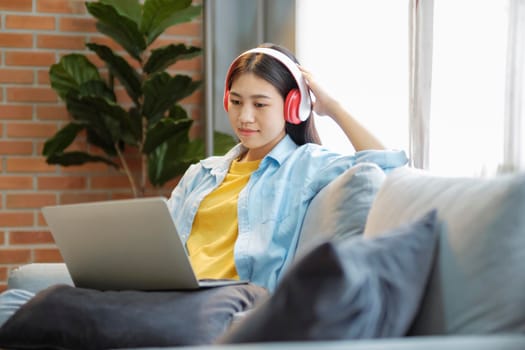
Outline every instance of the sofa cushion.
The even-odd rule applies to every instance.
[[[42,291],[19,309],[0,329],[0,348],[32,349],[38,348],[55,349],[96,349],[191,345],[210,343],[227,329],[235,313],[251,308],[259,300],[267,296],[266,290],[254,285],[248,284],[205,289],[194,291],[165,291],[159,292],[121,291],[101,291],[73,287],[65,285],[56,285]]]
[[[339,242],[329,241],[319,245],[297,261],[285,275],[272,296],[248,315],[244,320],[233,327],[218,342],[223,343],[305,340],[351,339],[401,336],[405,334],[417,310],[432,263],[434,249],[439,230],[435,212],[431,212],[416,222],[396,228],[375,239],[364,239],[362,235],[347,238]]]
[[[338,238],[362,234],[366,223],[367,216],[375,196],[385,178],[385,173],[379,166],[373,163],[359,163],[346,171],[331,182],[316,195],[309,206],[304,220],[296,253],[298,257],[305,253],[328,238],[336,237]]]
[[[30,263],[32,264],[23,265],[16,268],[11,271],[8,278],[8,283],[9,289],[22,289],[33,293],[37,293],[42,290],[56,284],[65,284],[73,286],[74,285],[65,263]]]
[[[440,240],[436,264],[429,280],[429,286],[423,301],[421,310],[410,333],[417,335],[440,334],[472,334],[506,332],[525,332],[525,275],[522,270],[525,256],[525,174],[505,175],[489,178],[458,178],[433,176],[426,172],[410,169],[399,169],[388,175],[371,209],[365,232],[366,237],[375,236],[384,230],[414,219],[430,208],[437,208],[441,219],[445,222],[446,227]]]

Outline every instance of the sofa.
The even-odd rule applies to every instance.
[[[350,169],[331,183],[312,200],[298,241],[295,261],[289,268],[275,292],[262,300],[251,309],[231,316],[227,329],[209,344],[176,347],[180,349],[229,349],[248,350],[271,349],[345,349],[353,350],[400,349],[525,349],[525,274],[522,267],[525,259],[525,174],[501,175],[489,178],[445,177],[406,167],[397,169],[385,175],[376,165],[364,163]],[[65,264],[38,264],[26,265],[12,271],[8,281],[8,288],[18,288],[40,293],[56,285],[73,285]],[[141,349],[168,348],[152,344]]]

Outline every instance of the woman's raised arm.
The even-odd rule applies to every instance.
[[[300,68],[307,83],[315,97],[315,101],[313,104],[313,109],[315,113],[321,116],[329,116],[335,121],[344,132],[357,152],[358,151],[374,149],[379,150],[385,149],[382,143],[367,129],[362,125],[347,111],[343,108],[341,104],[327,93],[317,82],[313,77],[311,73],[302,67]]]

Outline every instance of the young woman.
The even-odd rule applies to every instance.
[[[208,158],[190,167],[174,190],[169,201],[171,212],[179,232],[186,244],[190,258],[199,278],[241,278],[273,290],[293,258],[302,223],[309,203],[320,190],[341,173],[358,162],[374,162],[386,170],[405,164],[407,160],[404,152],[386,151],[379,141],[319,87],[309,72],[298,66],[295,57],[284,48],[269,43],[241,54],[233,62],[226,77],[224,103],[232,128],[241,142],[224,156]],[[342,129],[358,153],[346,156],[331,152],[319,145],[319,139],[312,117],[312,107],[317,114],[330,116]],[[317,99],[311,104],[310,90]]]
[[[385,151],[383,145],[319,86],[308,71],[299,66],[296,59],[287,49],[271,44],[264,44],[242,54],[234,60],[228,72],[225,86],[224,103],[232,128],[241,142],[222,157],[211,157],[191,166],[173,191],[169,201],[170,210],[179,233],[185,241],[190,258],[199,278],[241,278],[273,291],[283,273],[293,258],[301,227],[308,205],[313,197],[342,172],[359,162],[374,162],[386,171],[405,164],[407,160],[404,151]],[[322,147],[311,115],[312,111],[332,118],[343,130],[357,152],[346,156],[331,152]],[[0,295],[0,325],[34,294],[20,290],[9,290]],[[311,93],[316,98],[312,104]]]

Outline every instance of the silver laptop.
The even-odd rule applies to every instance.
[[[106,290],[182,290],[245,283],[245,281],[227,280],[206,280],[198,281],[190,263],[183,244],[177,232],[168,208],[166,199],[162,197],[107,201],[43,207],[42,211],[74,283],[78,287]]]

